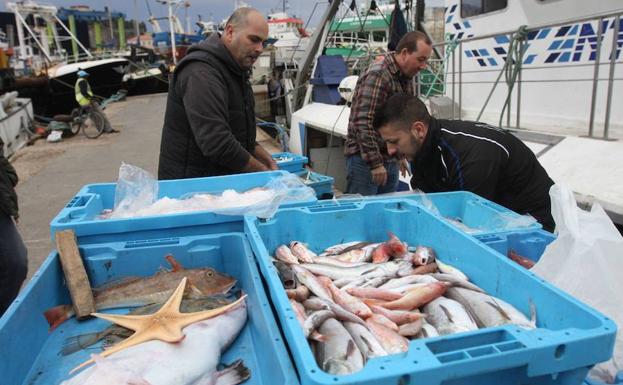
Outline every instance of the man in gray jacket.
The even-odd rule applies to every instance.
[[[253,64],[263,51],[263,42],[268,38],[268,25],[261,13],[251,8],[239,8],[230,17],[221,36],[214,34],[204,41],[189,48],[188,53],[178,65],[171,77],[161,144],[158,174],[159,179],[178,179],[272,170],[278,167],[267,151],[257,144],[253,94],[249,80],[249,74]]]

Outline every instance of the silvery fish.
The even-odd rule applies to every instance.
[[[423,310],[427,315],[427,321],[432,324],[440,335],[445,335],[476,330],[479,328],[476,322],[459,302],[443,297],[439,297],[424,306]]]
[[[500,299],[489,295],[462,288],[456,287],[448,289],[447,296],[461,303],[470,313],[480,327],[490,327],[499,326],[507,324],[513,324],[526,329],[532,329],[536,328],[536,315],[533,313],[533,319],[529,320],[526,316],[511,305]]]
[[[484,293],[484,290],[472,283],[468,281],[462,279],[453,274],[439,273],[434,273],[429,276],[441,281],[452,283],[453,286],[458,287],[462,287],[467,289],[476,291]]]
[[[348,322],[344,322],[344,326],[354,340],[363,355],[367,359],[388,355],[387,351],[383,347],[373,334],[368,329],[366,326],[356,323]]]
[[[316,355],[319,366],[326,372],[337,375],[344,375],[354,373],[362,369],[364,365],[364,357],[349,333],[340,322],[332,318],[330,318],[322,324],[318,330],[326,338],[326,342],[317,344]]]

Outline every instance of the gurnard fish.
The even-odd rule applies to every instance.
[[[83,334],[67,338],[62,349],[62,354],[67,355],[88,347],[103,339],[104,341],[117,342],[118,340],[130,337],[135,332],[131,330],[119,325],[114,324],[99,332]],[[180,308],[181,313],[187,313],[213,309],[232,303],[234,300],[234,296],[222,295],[216,295],[198,299],[183,299]],[[157,303],[137,308],[128,313],[131,315],[143,315],[155,313],[162,305],[162,303]]]
[[[341,321],[348,322],[358,323],[364,326],[365,322],[361,318],[356,315],[345,309],[341,306],[333,302],[316,297],[311,297],[303,303],[305,308],[311,310],[319,310],[326,309],[330,310],[335,314],[335,318]]]
[[[370,331],[376,338],[387,352],[390,354],[395,354],[407,351],[409,342],[406,338],[402,336],[395,331],[384,326],[370,319],[366,320],[366,325]]]
[[[106,309],[143,306],[156,303],[164,303],[172,294],[183,277],[187,277],[188,281],[183,298],[200,298],[216,294],[224,294],[236,284],[236,279],[210,268],[185,269],[169,254],[166,258],[173,270],[160,272],[150,277],[129,279],[116,283],[109,284],[99,289],[94,289],[94,297],[95,307],[98,311]],[[72,305],[60,305],[43,312],[50,326],[51,331],[63,322],[75,315]]]
[[[408,252],[407,246],[397,237],[392,233],[388,232],[390,238],[388,241],[381,244],[375,248],[372,254],[372,259],[373,263],[381,263],[386,262],[392,257],[396,256],[400,256]]]
[[[411,310],[419,307],[443,295],[447,288],[448,284],[444,282],[434,282],[421,287],[417,287],[406,292],[402,298],[394,301],[381,303],[379,305],[391,310]]]
[[[275,257],[276,259],[288,264],[299,264],[298,259],[292,252],[289,247],[285,245],[280,245],[275,251]]]
[[[348,293],[338,288],[333,284],[329,278],[325,277],[318,277],[319,281],[331,292],[334,302],[340,305],[345,309],[362,318],[366,318],[372,315],[372,313],[368,306],[359,299],[359,298],[352,296]]]
[[[232,343],[245,325],[247,317],[246,305],[243,301],[240,305],[216,317],[189,325],[184,330],[185,338],[177,343],[168,343],[156,340],[138,344],[105,358],[95,356],[95,364],[60,385],[189,385],[204,384],[233,385],[240,383],[251,377],[248,370],[239,360],[223,371],[217,371],[221,355]]]
[[[298,258],[299,262],[306,263],[313,263],[313,258],[317,256],[317,255],[307,248],[303,243],[296,241],[292,241],[290,245],[290,249],[294,255]]]
[[[333,300],[331,293],[327,289],[318,279],[315,275],[300,265],[293,265],[293,269],[299,282],[304,285],[314,294],[319,297],[327,300],[332,302]],[[309,264],[309,266],[313,266],[313,264]]]
[[[517,253],[512,250],[508,250],[508,258],[512,260],[527,269],[531,269],[535,264],[535,262],[525,257],[524,257]]]

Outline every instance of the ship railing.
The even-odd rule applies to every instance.
[[[623,61],[617,59],[617,53],[623,51],[623,47],[619,47],[622,32],[620,28],[623,10],[594,16],[573,18],[561,22],[544,24],[523,29],[523,33],[537,32],[545,28],[550,28],[576,24],[584,22],[597,22],[598,29],[596,39],[595,59],[593,63],[575,63],[571,61],[561,65],[533,66],[517,66],[517,76],[513,84],[515,91],[516,101],[512,104],[511,97],[507,99],[503,110],[506,120],[506,126],[510,128],[522,129],[521,122],[522,109],[521,104],[521,92],[523,83],[545,83],[554,84],[562,82],[592,82],[592,91],[586,100],[590,105],[590,114],[587,137],[609,140],[614,85],[623,79],[615,77],[615,70]],[[489,80],[475,81],[463,81],[463,75],[471,73],[499,73],[500,69],[483,69],[468,71],[463,70],[463,44],[471,42],[480,41],[505,35],[511,40],[517,33],[516,29],[507,31],[466,38],[434,43],[433,46],[441,48],[448,53],[445,60],[430,60],[430,66],[433,72],[439,74],[432,83],[420,77],[419,82],[420,87],[426,86],[431,87],[440,86],[440,81],[445,95],[450,97],[452,101],[452,117],[457,120],[462,118],[463,85],[475,83],[497,85],[498,81]],[[522,72],[549,68],[557,68],[590,67],[594,68],[592,77],[579,78],[533,79],[527,80],[522,78]],[[601,99],[598,94],[599,85],[605,83],[607,87],[602,137],[595,135],[597,101]],[[605,36],[612,33],[611,46],[608,56],[602,54],[602,42]],[[525,52],[527,41],[523,39],[518,41],[521,51]],[[609,26],[612,19],[614,28],[603,31],[604,20]],[[515,121],[511,122],[511,110],[514,106]],[[603,76],[603,67],[607,67],[607,75]],[[449,50],[454,45],[457,49]],[[479,119],[484,110],[480,112]]]

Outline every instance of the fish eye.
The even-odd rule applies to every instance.
[[[207,274],[208,277],[213,277],[214,273],[212,270],[208,270],[206,274]]]

